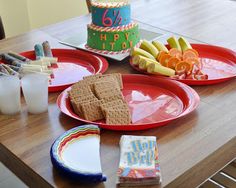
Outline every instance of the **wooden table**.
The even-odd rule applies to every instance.
[[[198,185],[230,161],[236,157],[236,79],[227,82],[210,86],[199,86],[193,87],[201,97],[200,106],[192,113],[171,123],[167,126],[144,131],[132,132],[117,132],[105,130],[101,130],[101,153],[102,169],[109,179],[104,184],[95,185],[101,187],[115,187],[116,173],[119,160],[119,137],[124,134],[141,135],[155,135],[158,139],[161,171],[163,178],[162,187],[194,187]],[[16,116],[8,116],[0,115],[0,159],[6,165],[30,187],[85,187],[62,176],[54,169],[51,163],[49,153],[51,145],[56,138],[65,131],[76,126],[80,123],[62,114],[55,103],[59,93],[49,94],[49,106],[48,113],[37,115],[29,115],[24,104],[22,113]],[[140,0],[132,2],[133,18],[141,23],[147,23],[145,27],[154,26],[157,31],[167,34],[160,39],[165,40],[168,35],[183,35],[192,41],[209,43],[226,47],[236,50],[236,41],[235,37],[236,29],[236,2],[217,0],[211,1],[207,0],[191,1],[179,0],[151,1]],[[20,52],[32,49],[35,43],[48,40],[54,48],[68,48],[57,42],[77,32],[86,36],[86,24],[90,22],[90,14],[53,25],[32,31],[0,42],[0,52],[12,50]],[[108,72],[135,73],[127,63],[111,63]]]

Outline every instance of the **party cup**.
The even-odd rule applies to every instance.
[[[8,115],[12,115],[20,112],[21,108],[20,95],[20,81],[18,77],[14,76],[0,76],[0,111],[4,114]]]
[[[42,74],[27,74],[29,75],[25,75],[21,80],[23,92],[26,102],[28,110],[29,113],[36,114],[42,113],[47,111],[48,107],[48,77]]]

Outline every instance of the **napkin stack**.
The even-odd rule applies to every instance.
[[[119,165],[118,174],[117,184],[120,186],[138,186],[160,184],[161,180],[160,168],[158,160],[158,153],[156,141],[156,137],[152,136],[136,136],[122,135],[120,142],[120,161]]]

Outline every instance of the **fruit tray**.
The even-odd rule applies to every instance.
[[[202,68],[202,72],[203,72],[208,75],[208,79],[202,80],[185,79],[181,79],[159,75],[154,75],[142,70],[137,66],[133,63],[132,59],[130,59],[130,65],[136,70],[144,74],[147,74],[152,75],[156,77],[161,77],[166,79],[170,79],[179,81],[189,85],[207,85],[214,84],[222,82],[224,82],[233,78],[236,77],[236,53],[229,49],[221,47],[203,44],[191,44],[191,45],[194,49],[198,51],[201,64]]]

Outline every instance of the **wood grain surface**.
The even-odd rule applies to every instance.
[[[102,169],[109,179],[104,183],[93,185],[84,185],[66,178],[59,174],[52,166],[49,153],[53,141],[65,131],[81,124],[61,113],[56,104],[56,100],[59,93],[53,93],[49,95],[49,105],[48,112],[38,115],[28,114],[24,103],[21,114],[14,116],[0,115],[0,159],[7,166],[30,187],[115,187],[116,175],[119,159],[119,141],[122,134],[142,135],[156,135],[159,149],[161,172],[163,177],[163,181],[160,187],[196,187],[224,166],[236,156],[236,79],[227,82],[210,86],[197,86],[193,87],[201,97],[200,105],[194,112],[163,127],[149,130],[132,132],[118,132],[105,130],[101,130],[101,153]],[[162,42],[170,35],[176,34],[185,36],[191,41],[209,43],[229,48],[236,49],[236,41],[233,37],[236,32],[236,22],[235,1],[217,0],[212,1],[206,0],[194,1],[174,0],[158,1],[139,0],[132,2],[133,19],[137,20],[146,27],[154,26],[157,31],[166,34],[161,38]],[[32,50],[35,43],[48,40],[54,48],[69,48],[57,42],[79,32],[82,40],[86,41],[86,24],[90,23],[90,14],[81,17],[68,20],[64,22],[42,28],[11,38],[0,41],[0,52],[5,52],[11,50],[18,52]],[[107,73],[117,72],[126,73],[137,73],[125,62],[117,63],[111,61]]]
[[[138,21],[155,26],[164,30],[168,31],[202,41],[203,42],[226,47],[236,50],[236,42],[235,38],[236,26],[236,18],[235,14],[236,6],[236,1],[230,0],[196,0],[198,1],[190,0],[189,1],[183,0],[164,0],[166,1],[158,0],[134,0],[132,6],[135,11],[132,11],[133,18]]]

